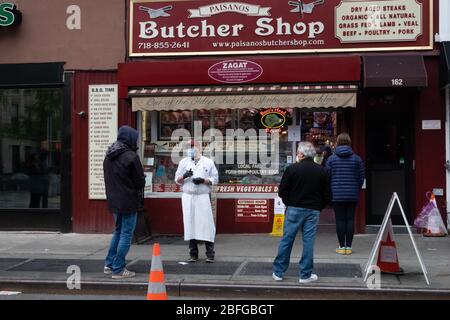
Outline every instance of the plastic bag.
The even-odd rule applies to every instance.
[[[433,210],[437,210],[437,209],[432,202],[429,202],[423,206],[421,211],[419,215],[416,218],[414,222],[414,226],[418,228],[426,228],[428,224],[428,220],[433,211]]]
[[[417,217],[414,222],[414,226],[420,229],[426,229],[426,234],[439,235],[447,235],[447,230],[444,224],[440,213],[437,207],[436,201],[433,193],[427,193],[426,195],[429,201],[423,206],[421,212]]]

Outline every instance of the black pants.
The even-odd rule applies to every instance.
[[[339,243],[340,247],[351,247],[354,234],[354,221],[356,205],[356,202],[333,202],[333,208],[335,213],[336,221],[336,229]]]
[[[30,196],[30,201],[29,208],[40,208],[41,200],[42,198],[42,208],[47,208],[48,206],[48,193],[31,193]]]
[[[190,255],[192,257],[198,258],[198,245],[199,241],[194,239],[189,241],[189,245]],[[209,258],[214,258],[215,254],[214,247],[214,243],[212,242],[204,241],[206,250],[206,256]]]

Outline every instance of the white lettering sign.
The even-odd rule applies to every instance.
[[[226,24],[216,25],[208,24],[207,20],[201,20],[200,25],[192,25],[188,26],[181,22],[177,25],[167,26],[168,25],[160,26],[154,21],[139,22],[139,38],[144,39],[152,39],[160,37],[164,39],[182,38],[196,38],[235,37],[239,37],[244,28],[244,24],[238,24],[230,25]],[[274,19],[272,18],[259,18],[256,22],[255,34],[259,36],[283,35],[307,35],[308,39],[313,39],[324,32],[325,28],[325,24],[319,21],[306,23],[302,22],[290,23],[285,21],[281,18]]]
[[[89,199],[106,199],[105,188],[103,174],[103,162],[107,148],[117,139],[118,115],[118,85],[91,85],[89,88],[89,159]]]
[[[336,21],[335,30],[335,36],[343,43],[374,42],[415,41],[422,33],[422,4],[415,1],[403,0],[387,0],[383,1],[343,1],[336,7],[335,12]]]
[[[439,120],[422,120],[422,130],[441,130],[441,121]]]
[[[189,9],[190,14],[189,18],[209,17],[215,15],[223,13],[230,12],[242,14],[249,16],[270,16],[269,10],[270,12],[271,8],[269,7],[262,7],[255,5],[245,3],[233,2],[226,2],[205,6],[200,7],[197,9]]]

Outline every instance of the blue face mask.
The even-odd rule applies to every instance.
[[[188,149],[187,152],[187,156],[190,158],[194,158],[196,155],[196,150],[192,148],[193,149]]]

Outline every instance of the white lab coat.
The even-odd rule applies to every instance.
[[[200,177],[211,181],[213,185],[218,184],[218,172],[212,160],[203,156],[197,161],[197,165],[191,158],[185,158],[181,160],[175,175],[175,180],[178,184],[178,179],[183,176],[186,171],[192,169],[193,176],[184,180],[182,184],[182,203],[184,230],[184,240],[187,241],[193,239],[214,242],[215,234],[216,229],[213,218],[210,198],[211,186],[205,184],[195,185],[192,181],[192,179]]]

